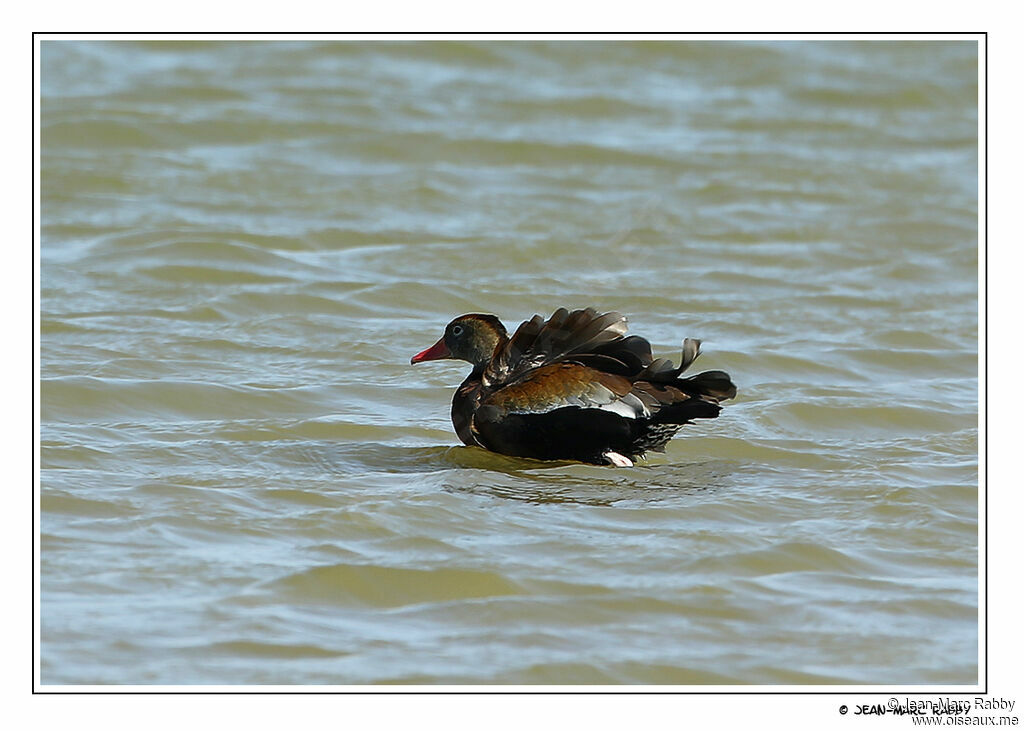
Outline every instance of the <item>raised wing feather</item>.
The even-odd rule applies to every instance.
[[[510,382],[530,370],[565,360],[573,356],[590,354],[599,355],[602,348],[608,349],[617,341],[622,342],[627,329],[626,318],[617,312],[600,314],[591,308],[570,312],[564,308],[558,308],[546,322],[539,314],[520,325],[512,336],[496,355],[484,373],[484,382],[492,386]],[[632,349],[623,350],[642,362],[642,357],[636,353],[643,350],[633,342]],[[614,351],[603,355],[615,359]]]

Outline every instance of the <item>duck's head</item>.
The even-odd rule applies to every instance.
[[[483,366],[489,363],[497,346],[507,340],[507,333],[505,328],[496,316],[485,314],[467,314],[454,319],[446,326],[444,334],[433,346],[411,357],[411,364],[432,360],[447,359],[465,360],[475,366]]]

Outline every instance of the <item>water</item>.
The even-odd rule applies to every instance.
[[[973,42],[338,42],[47,42],[41,50],[41,679],[44,684],[973,684],[978,682],[978,458],[977,48]],[[536,313],[589,305],[623,312],[659,355],[676,358],[685,335],[705,341],[698,367],[727,369],[740,389],[718,420],[687,427],[666,452],[631,470],[520,461],[457,446],[447,409],[464,364],[407,364],[458,313],[492,311],[512,326]]]

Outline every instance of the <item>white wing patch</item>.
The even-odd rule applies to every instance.
[[[604,404],[597,407],[601,410],[609,411],[624,417],[634,419],[650,416],[650,411],[642,401],[635,394],[629,393],[621,398],[610,403]]]

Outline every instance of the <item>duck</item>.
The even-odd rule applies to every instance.
[[[667,444],[685,424],[697,419],[714,419],[722,410],[721,402],[735,397],[737,389],[727,373],[716,369],[685,377],[681,376],[700,354],[701,340],[684,338],[679,366],[664,358],[654,359],[649,341],[637,335],[627,335],[627,318],[617,312],[601,313],[590,307],[576,310],[558,309],[547,319],[538,314],[520,324],[511,337],[498,316],[478,313],[463,314],[449,322],[438,342],[411,357],[410,364],[452,359],[468,362],[473,369],[457,389],[451,403],[451,420],[461,443],[509,456],[554,461],[573,461],[598,465],[630,467],[649,451],[663,452]]]

